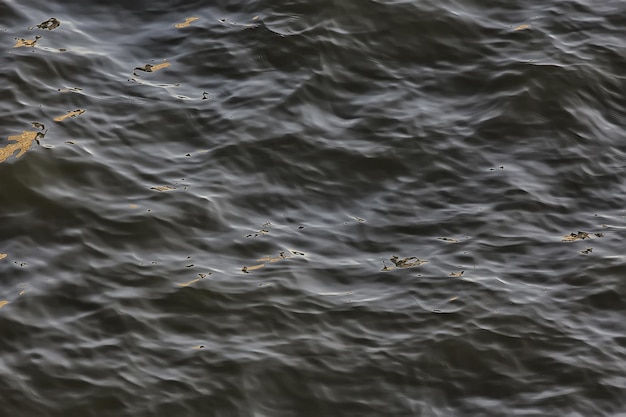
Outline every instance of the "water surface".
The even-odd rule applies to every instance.
[[[9,0],[0,4],[0,75],[2,82],[0,157],[0,408],[6,416],[547,416],[623,416],[626,409],[626,282],[626,235],[625,48],[626,4],[618,1],[553,1],[518,5],[502,1],[264,1],[182,2],[167,0],[126,2]]]

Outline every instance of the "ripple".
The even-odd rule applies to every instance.
[[[621,32],[624,21],[619,5],[583,2],[542,4],[376,1],[205,4],[160,0],[150,4],[75,2],[20,5],[11,0],[0,5],[0,37],[6,47],[0,58],[7,87],[2,105],[5,142],[0,143],[0,324],[6,342],[0,352],[0,406],[9,415],[196,415],[209,408],[215,414],[326,415],[340,409],[345,415],[617,415],[623,410],[623,242],[626,228],[624,166]]]

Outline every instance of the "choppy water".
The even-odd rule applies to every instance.
[[[626,4],[622,1],[303,1],[46,1],[0,2],[0,110],[0,416],[626,416],[626,143],[625,48]]]

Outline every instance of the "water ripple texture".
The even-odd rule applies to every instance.
[[[0,3],[0,75],[2,82],[0,157],[0,415],[15,416],[480,416],[623,416],[626,409],[626,245],[626,129],[623,29],[626,25],[626,3],[616,1],[516,2],[359,0],[270,2],[265,0],[216,2],[163,0],[127,2],[10,0]]]

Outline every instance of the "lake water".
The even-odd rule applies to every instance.
[[[586,0],[527,2],[452,0],[175,1],[5,0],[0,4],[0,399],[0,416],[155,416],[355,416],[626,416],[626,79],[626,2]]]

